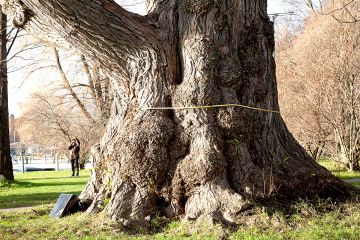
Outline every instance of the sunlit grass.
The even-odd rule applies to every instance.
[[[343,166],[332,161],[323,159],[319,161],[319,164],[323,166],[333,173],[336,176],[344,180],[354,178],[360,178],[360,172],[355,172],[357,171],[351,172],[350,172]]]
[[[0,181],[0,208],[8,208],[23,207],[54,203],[61,193],[79,194],[81,192],[89,177],[89,170],[80,171],[80,177],[71,177],[71,171],[61,171],[57,172],[53,171],[45,172],[35,172],[19,173],[15,174],[16,181],[12,183],[9,183],[5,181]]]
[[[360,236],[360,203],[334,205],[327,203],[333,210],[323,213],[300,202],[292,208],[298,208],[296,213],[289,215],[281,211],[268,213],[259,208],[251,215],[243,216],[237,228],[223,228],[219,225],[214,225],[177,220],[167,221],[152,220],[150,229],[134,228],[125,228],[102,215],[95,215],[77,214],[59,219],[52,219],[48,217],[51,208],[47,206],[37,206],[30,210],[24,210],[13,212],[0,212],[0,239],[14,240],[21,239],[34,239],[38,240],[45,239],[105,239],[109,240],[116,239],[149,239],[162,240],[193,239],[210,240],[225,239],[240,240],[300,239],[320,240],[324,239],[339,240],[343,239],[350,240],[358,240]]]

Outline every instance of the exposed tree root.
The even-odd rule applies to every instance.
[[[227,223],[234,223],[236,216],[243,211],[248,209],[251,205],[250,203],[238,194],[229,188],[226,181],[222,179],[220,179],[213,181],[209,182],[199,187],[195,188],[187,200],[185,208],[185,218],[190,220],[203,219],[207,219],[212,222]]]

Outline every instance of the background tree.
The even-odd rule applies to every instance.
[[[73,76],[72,84],[62,65],[58,51],[54,47],[53,51],[57,70],[61,76],[61,81],[64,88],[71,97],[85,117],[94,125],[106,123],[106,119],[109,117],[110,111],[110,107],[109,103],[111,98],[112,92],[109,85],[109,79],[101,73],[101,71],[97,65],[92,66],[92,64],[83,55],[78,57],[78,63],[81,63],[70,67],[78,71],[82,68],[81,73],[85,75],[84,77],[79,77],[78,74]],[[78,98],[80,94],[87,97],[82,99]],[[92,105],[91,107],[86,106],[86,103]]]
[[[350,170],[358,170],[360,133],[359,124],[360,95],[359,86],[360,81],[359,50],[360,25],[358,21],[347,25],[327,15],[313,15],[308,21],[302,34],[293,39],[287,48],[277,54],[279,66],[278,71],[282,109],[286,120],[290,128],[309,151],[319,157],[323,150],[336,161],[343,164]],[[350,19],[358,13],[356,8],[349,8],[342,12],[342,19]],[[350,10],[352,14],[346,14]]]
[[[92,63],[88,62],[84,56],[80,56],[74,55],[73,51],[59,51],[55,49],[48,49],[51,51],[44,51],[48,59],[46,64],[41,62],[30,67],[28,71],[32,72],[44,67],[56,73],[50,83],[43,82],[42,90],[35,93],[26,101],[22,103],[22,107],[21,126],[20,130],[24,142],[31,145],[35,144],[44,148],[51,148],[58,152],[66,153],[69,140],[75,136],[79,138],[82,144],[81,159],[87,158],[92,145],[99,139],[99,135],[104,129],[104,122],[108,118],[110,111],[109,103],[107,100],[111,98],[111,92],[108,79],[101,72],[98,67],[92,67]]]
[[[66,43],[96,63],[109,78],[115,93],[111,113],[105,134],[95,150],[95,167],[90,180],[81,196],[82,201],[92,204],[87,211],[96,212],[101,210],[106,198],[111,197],[105,209],[112,218],[126,224],[143,222],[147,216],[161,213],[168,216],[183,215],[188,219],[208,218],[232,222],[237,214],[248,207],[248,199],[262,199],[278,193],[284,197],[317,194],[325,196],[345,195],[349,192],[347,186],[315,162],[297,143],[287,129],[280,114],[233,107],[215,108],[190,108],[196,106],[224,104],[239,104],[266,109],[279,110],[275,77],[273,27],[266,13],[267,5],[266,0],[183,1],[169,0],[165,1],[147,0],[148,15],[144,17],[128,12],[111,0],[94,1],[84,0],[25,0],[21,1],[1,1],[9,13],[14,13],[17,24],[55,44]],[[156,107],[177,107],[172,110],[153,109]]]
[[[32,94],[31,98],[26,103],[22,115],[19,120],[20,124],[20,131],[23,143],[39,146],[50,149],[55,153],[67,154],[70,141],[76,135],[81,141],[81,161],[88,157],[91,148],[99,137],[99,128],[80,111],[72,106],[73,102],[67,97],[56,96],[52,92],[45,89],[40,92]]]
[[[0,123],[1,121],[0,130],[0,178],[4,177],[5,179],[10,180],[14,179],[11,159],[10,155],[9,122],[8,103],[8,99],[7,68],[7,18],[5,14],[0,9]]]

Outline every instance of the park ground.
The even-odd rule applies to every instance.
[[[324,199],[299,199],[285,206],[281,203],[266,207],[256,206],[239,218],[238,226],[224,228],[219,225],[212,225],[205,223],[194,223],[178,220],[167,220],[157,216],[151,220],[148,228],[126,229],[102,215],[93,216],[84,214],[77,214],[59,219],[52,219],[48,216],[58,197],[62,193],[79,194],[88,180],[89,170],[84,170],[79,177],[70,177],[70,171],[17,173],[15,182],[10,184],[4,181],[0,182],[0,240],[25,239],[67,239],[188,239],[270,239],[347,239],[360,240],[360,202],[357,197],[351,201],[340,203]],[[344,170],[327,161],[320,162],[335,174],[344,180],[351,182],[355,187],[360,189],[360,173],[351,173]]]

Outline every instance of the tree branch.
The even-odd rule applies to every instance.
[[[68,90],[71,95],[76,102],[78,106],[86,117],[87,118],[94,124],[96,123],[96,122],[89,112],[87,110],[84,105],[80,100],[77,95],[74,91],[70,84],[62,67],[60,61],[59,55],[57,50],[55,49],[57,48],[53,48],[54,55],[56,60],[56,64],[59,71],[60,72],[64,87]]]
[[[127,11],[111,0],[23,0],[24,5],[31,10],[33,16],[31,17],[29,22],[24,26],[25,29],[43,38],[50,32],[53,42],[62,41],[64,38],[74,49],[79,49],[92,59],[96,59],[101,63],[103,68],[111,72],[126,73],[126,67],[127,59],[133,57],[148,49],[157,49],[161,45],[157,43],[157,38],[155,34],[142,16]],[[105,47],[108,51],[103,51]]]

